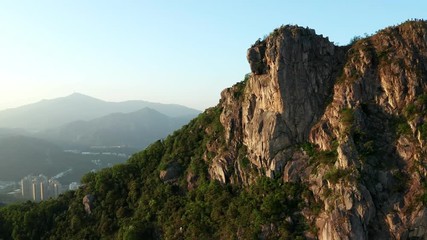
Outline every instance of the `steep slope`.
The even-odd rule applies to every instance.
[[[0,127],[5,128],[21,128],[36,131],[59,127],[67,123],[80,120],[90,120],[114,113],[127,113],[136,111],[146,107],[149,107],[171,117],[185,117],[190,118],[196,116],[201,112],[197,110],[174,104],[164,104],[141,101],[109,102],[104,101],[78,93],[75,93],[70,96],[48,100],[43,100],[39,102],[12,109],[0,111]]]
[[[168,135],[190,121],[190,119],[185,117],[179,118],[172,118],[150,108],[145,108],[131,113],[116,113],[88,121],[78,121],[70,123],[55,129],[50,129],[37,134],[38,137],[51,140],[57,142],[62,142],[70,144],[76,144],[88,146],[126,146],[137,149],[142,149],[146,147],[151,143]]]
[[[77,191],[67,193],[57,200],[35,205],[27,204],[0,209],[1,230],[5,239],[11,235],[15,238],[30,238],[141,239],[335,239],[427,239],[427,180],[426,162],[427,120],[427,21],[409,21],[397,26],[391,27],[344,47],[338,47],[313,30],[296,26],[283,26],[273,31],[266,39],[256,42],[247,52],[252,71],[245,80],[222,92],[219,105],[210,109],[164,140],[154,143],[144,151],[133,156],[128,163],[85,176],[83,181],[86,185]],[[84,196],[95,196],[90,214],[86,213],[81,203]],[[43,215],[44,222],[35,221]]]

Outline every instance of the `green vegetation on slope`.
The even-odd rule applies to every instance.
[[[299,184],[283,183],[279,180],[261,178],[249,188],[244,188],[209,180],[207,165],[203,157],[207,153],[206,142],[215,141],[223,144],[223,128],[219,121],[220,107],[210,109],[164,140],[155,142],[144,151],[136,154],[125,164],[117,165],[99,172],[86,174],[81,181],[86,185],[78,190],[65,193],[56,200],[51,200],[37,204],[28,202],[23,204],[11,205],[0,209],[0,238],[9,239],[182,239],[250,239],[265,236],[272,238],[283,238],[296,239],[307,228],[300,215],[295,213],[305,207],[301,197],[309,191],[305,187]],[[179,164],[181,171],[180,177],[172,183],[165,183],[159,177],[160,171],[171,163]],[[82,203],[82,198],[90,193],[95,197],[92,214],[87,214]],[[189,188],[190,182],[195,188]],[[188,175],[194,176],[189,180]]]

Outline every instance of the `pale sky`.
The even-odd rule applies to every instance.
[[[100,0],[21,0],[0,1],[0,110],[48,99],[69,95],[78,92],[108,101],[141,100],[165,103],[177,103],[201,110],[217,104],[222,90],[243,79],[244,75],[250,71],[246,58],[246,50],[257,40],[283,24],[294,24],[315,29],[320,34],[341,45],[347,44],[351,38],[357,35],[371,34],[385,27],[398,24],[410,18],[427,18],[427,1],[368,0],[350,1],[320,0],[316,1],[218,0],[213,1],[187,0],[120,1]]]

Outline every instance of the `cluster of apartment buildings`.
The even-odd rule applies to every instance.
[[[29,175],[21,179],[21,188],[22,198],[38,202],[59,196],[64,190],[61,184],[58,180],[52,178],[50,179],[43,175],[33,176],[34,175]]]

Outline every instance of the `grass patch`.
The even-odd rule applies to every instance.
[[[425,122],[420,126],[420,130],[419,128],[421,134],[421,138],[424,140],[427,140],[427,123]]]
[[[349,175],[350,175],[351,171],[350,169],[344,169],[333,167],[325,174],[324,179],[334,184],[338,183],[341,179],[348,179]]]
[[[407,186],[409,181],[409,177],[406,173],[399,171],[395,171],[397,172],[392,173],[393,177],[396,182],[397,183],[393,184],[392,191],[397,192],[403,192],[407,190],[408,189]]]
[[[333,149],[328,151],[319,151],[315,145],[311,143],[307,142],[301,145],[301,149],[310,157],[310,164],[320,164],[331,165],[335,163],[337,158],[338,153],[337,152],[337,145],[335,141],[334,141],[332,145],[333,145]]]
[[[341,116],[340,120],[343,125],[348,126],[352,124],[354,120],[354,110],[349,108],[345,108],[341,110]]]
[[[394,117],[392,124],[395,130],[396,135],[399,136],[403,135],[407,135],[411,134],[411,129],[407,121],[404,117],[396,117],[395,119]]]
[[[249,159],[246,157],[245,157],[241,159],[241,164],[244,169],[247,169],[249,167],[250,163]]]
[[[350,130],[352,125],[353,125],[354,119],[354,110],[349,108],[345,108],[340,111],[340,122],[344,128],[344,132],[349,133]]]
[[[413,119],[413,118],[417,111],[417,108],[415,104],[413,103],[408,104],[405,108],[404,111],[405,118],[406,116],[409,119]]]
[[[310,157],[314,157],[315,156],[317,152],[316,147],[314,144],[307,142],[306,142],[302,144],[301,147],[306,154]]]

